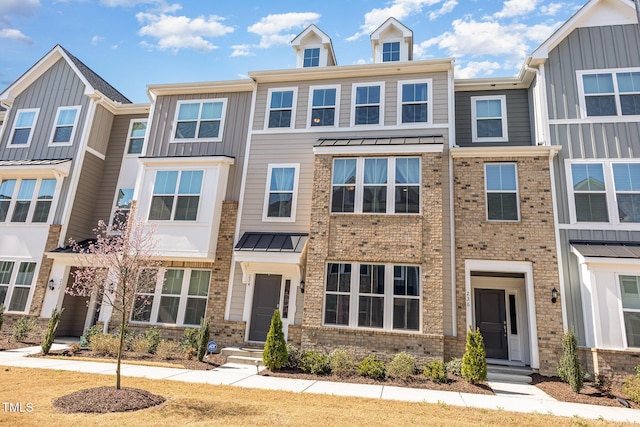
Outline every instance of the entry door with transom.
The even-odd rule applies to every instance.
[[[505,303],[505,291],[494,289],[474,289],[475,303],[475,308],[476,326],[479,328],[484,340],[487,358],[509,360],[507,337],[507,329]]]
[[[254,289],[249,336],[249,341],[265,342],[270,326],[272,316],[279,303],[282,279],[282,275],[276,275],[256,274],[254,284]]]

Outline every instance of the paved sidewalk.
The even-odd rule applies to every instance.
[[[257,375],[257,370],[255,366],[237,364],[226,364],[210,371],[204,371],[173,368],[134,365],[123,363],[122,368],[122,375],[128,377],[137,377],[218,385],[228,385],[260,389],[279,390],[303,393],[327,394],[381,399],[444,404],[457,406],[530,413],[538,413],[569,417],[575,416],[588,419],[603,419],[616,422],[633,422],[640,423],[640,410],[561,402],[557,401],[535,387],[530,385],[495,382],[488,383],[497,395],[485,395],[420,389],[391,386],[331,382],[327,381],[270,377]],[[14,350],[0,351],[0,366],[52,369],[111,375],[115,374],[115,363],[24,357],[39,352],[40,346]],[[67,348],[61,344],[54,344],[52,349],[57,350]]]

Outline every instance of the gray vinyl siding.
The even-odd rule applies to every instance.
[[[67,235],[63,237],[66,242],[70,237],[78,241],[95,236],[92,230],[97,226],[94,222],[94,208],[96,196],[100,192],[103,169],[104,171],[105,161],[88,152],[85,155],[80,174],[68,226]]]
[[[398,76],[328,79],[305,82],[283,83],[268,85],[259,85],[257,91],[254,120],[252,130],[260,130],[265,129],[265,120],[268,110],[268,89],[273,88],[297,88],[297,98],[295,116],[295,129],[306,129],[309,103],[309,86],[340,85],[340,96],[339,127],[350,127],[352,84],[375,82],[384,82],[385,86],[384,109],[384,126],[395,126],[397,122],[397,105],[398,81],[432,79],[432,98],[433,124],[446,124],[448,120],[448,74],[444,72],[426,74],[409,74]],[[284,133],[290,129],[283,129]]]
[[[97,105],[91,126],[90,133],[87,143],[87,146],[97,151],[102,154],[106,154],[107,148],[109,141],[110,130],[113,123],[113,114],[100,105]]]
[[[5,126],[0,142],[0,160],[53,159],[74,158],[77,152],[90,104],[89,98],[84,95],[85,86],[74,72],[63,59],[61,59],[49,69],[24,91],[17,96],[12,106],[7,113]],[[59,106],[81,106],[81,107],[73,142],[72,146],[54,147],[48,147]],[[17,110],[29,108],[39,108],[37,121],[33,130],[33,136],[29,147],[23,148],[7,148]]]
[[[456,144],[460,146],[525,146],[533,144],[531,125],[531,118],[529,97],[527,89],[512,89],[514,90],[488,91],[478,91],[456,92],[455,97],[455,110]],[[490,142],[472,143],[472,114],[471,97],[482,96],[496,96],[499,95],[506,95],[506,105],[508,136],[508,142]]]
[[[152,119],[152,125],[149,131],[148,146],[144,156],[153,157],[231,156],[236,160],[230,171],[226,200],[239,200],[242,172],[251,104],[252,92],[246,91],[244,92],[230,92],[164,96],[158,97],[154,107],[154,115]],[[201,142],[175,143],[171,142],[176,111],[177,101],[182,100],[215,99],[218,98],[227,98],[226,116],[223,131],[222,142]]]

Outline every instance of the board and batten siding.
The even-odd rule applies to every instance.
[[[243,166],[252,96],[251,91],[231,92],[192,94],[159,96],[155,104],[152,125],[149,130],[148,145],[144,156],[153,157],[231,156],[236,160],[230,171],[228,186],[225,200],[239,200]],[[227,104],[222,141],[216,142],[171,142],[176,112],[177,101],[188,100],[215,99],[217,98],[227,98]]]
[[[463,147],[466,146],[527,146],[533,144],[529,98],[528,93],[526,89],[513,89],[509,90],[481,91],[474,91],[456,92],[455,97],[455,111],[456,145]],[[471,97],[486,96],[500,96],[503,94],[506,98],[507,128],[508,132],[508,141],[504,142],[472,142],[472,114]]]
[[[25,90],[17,96],[11,108],[8,110],[2,138],[0,142],[0,160],[57,159],[74,158],[79,146],[79,141],[83,133],[83,128],[88,112],[90,101],[88,97],[84,95],[85,86],[65,60],[61,59],[56,63]],[[62,106],[77,106],[81,106],[72,146],[49,147],[48,145],[51,137],[58,108]],[[17,110],[30,108],[40,108],[33,132],[33,136],[29,147],[21,148],[9,148],[8,145]]]
[[[384,82],[385,86],[384,99],[384,126],[397,126],[397,94],[399,81],[432,79],[432,93],[431,106],[433,114],[433,124],[446,124],[448,120],[448,75],[445,71],[437,73],[405,74],[398,76],[389,76],[340,79],[326,79],[310,81],[272,84],[260,84],[257,89],[254,119],[252,130],[261,130],[265,128],[265,120],[268,110],[268,89],[287,88],[297,87],[297,95],[295,117],[295,129],[306,129],[310,95],[310,86],[340,85],[339,128],[350,128],[351,112],[352,85],[357,83]]]

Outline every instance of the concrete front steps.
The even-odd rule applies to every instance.
[[[262,359],[263,349],[255,344],[250,346],[234,347],[226,347],[221,350],[221,355],[226,356],[227,358],[227,363],[231,363],[251,365],[263,365]]]
[[[530,375],[535,372],[531,368],[527,367],[496,365],[491,364],[487,366],[487,380],[491,381],[530,384],[531,383],[531,379]]]

